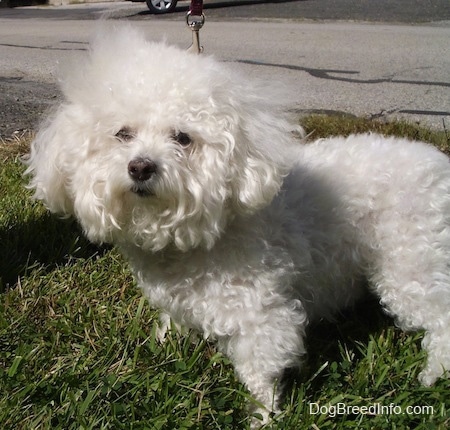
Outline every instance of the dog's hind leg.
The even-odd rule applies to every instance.
[[[425,385],[431,385],[446,372],[450,370],[450,305],[449,301],[450,291],[449,284],[439,285],[428,284],[429,289],[418,290],[421,281],[412,280],[403,284],[400,291],[394,287],[390,287],[387,282],[379,283],[377,289],[381,297],[381,303],[394,318],[399,326],[406,330],[425,329],[425,334],[421,345],[427,352],[427,362],[419,377],[420,381]]]
[[[446,371],[450,370],[450,224],[447,218],[450,214],[450,205],[448,196],[438,195],[435,200],[427,200],[427,211],[418,212],[412,217],[402,218],[398,212],[386,214],[377,230],[379,247],[376,254],[371,280],[383,306],[396,320],[399,326],[406,330],[425,329],[425,335],[422,344],[428,355],[427,362],[419,378],[424,385],[430,385]]]

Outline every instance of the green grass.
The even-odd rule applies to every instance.
[[[163,345],[155,340],[157,313],[150,308],[137,289],[125,263],[115,249],[94,247],[83,238],[75,223],[50,216],[41,205],[30,200],[30,192],[23,187],[22,167],[18,156],[27,146],[27,138],[0,144],[0,309],[0,426],[2,430],[15,429],[248,429],[247,406],[251,400],[245,389],[236,379],[229,361],[215,350],[214,345],[194,337],[172,333]],[[370,301],[340,317],[337,324],[320,324],[310,328],[308,343],[309,355],[302,374],[294,377],[287,392],[283,411],[273,427],[279,429],[444,429],[450,426],[449,406],[450,390],[448,381],[441,380],[432,388],[421,388],[416,379],[425,358],[420,349],[421,334],[404,334]],[[313,138],[333,134],[372,130],[424,139],[447,151],[450,143],[445,132],[435,133],[402,123],[386,124],[355,118],[313,116],[302,120]],[[387,407],[431,406],[434,413],[391,414],[369,415],[361,413],[361,408],[377,404]],[[332,416],[333,408],[322,414],[309,413],[314,404],[355,407],[350,414]]]

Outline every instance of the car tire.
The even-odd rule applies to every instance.
[[[146,3],[150,11],[155,14],[161,14],[168,13],[172,12],[175,8],[177,3],[177,0],[146,0]]]

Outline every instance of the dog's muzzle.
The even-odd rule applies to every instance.
[[[128,165],[128,173],[131,178],[134,182],[134,186],[132,187],[132,191],[141,196],[149,195],[153,194],[150,187],[148,182],[157,171],[157,166],[155,162],[147,158],[137,158],[130,161]]]

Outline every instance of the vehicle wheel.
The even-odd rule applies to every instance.
[[[177,2],[177,0],[146,0],[147,5],[149,9],[152,13],[158,14],[162,14],[171,12],[175,9]]]

